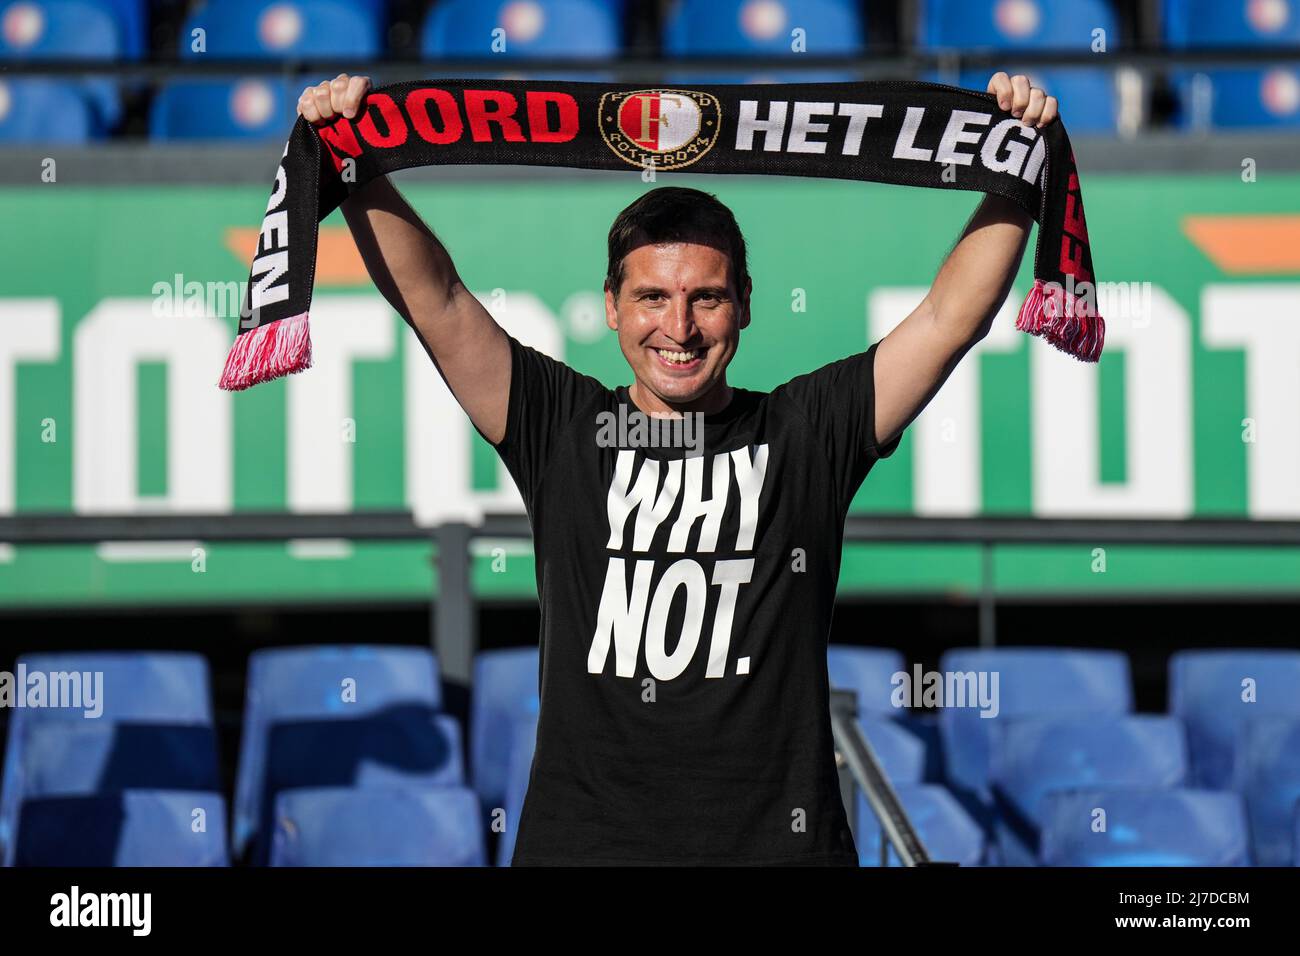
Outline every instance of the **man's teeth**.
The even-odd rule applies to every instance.
[[[679,364],[685,364],[692,361],[700,355],[701,350],[697,349],[688,351],[673,351],[656,348],[657,353],[667,361]]]

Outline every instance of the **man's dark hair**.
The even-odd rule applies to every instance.
[[[728,255],[731,263],[731,277],[738,297],[743,296],[749,275],[745,240],[731,210],[713,195],[696,189],[680,187],[661,187],[646,193],[624,209],[613,222],[608,237],[607,283],[616,296],[624,279],[624,258],[635,249],[648,244],[686,242],[710,246]]]

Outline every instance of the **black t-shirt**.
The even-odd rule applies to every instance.
[[[872,372],[875,347],[792,380],[767,394],[736,388],[726,410],[703,418],[702,449],[688,430],[676,433],[678,447],[650,447],[649,429],[635,430],[636,410],[624,386],[614,390],[511,338],[513,367],[506,434],[496,449],[519,487],[532,525],[541,616],[540,710],[534,762],[517,835],[514,864],[857,864],[857,858],[838,784],[829,716],[827,646],[840,563],[844,520],[852,497],[874,463],[898,445],[875,446]],[[626,427],[615,426],[622,403]]]

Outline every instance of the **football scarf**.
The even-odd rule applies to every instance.
[[[1019,311],[1016,326],[1087,362],[1099,359],[1104,339],[1077,169],[1066,130],[1059,120],[1041,129],[1029,128],[999,109],[992,94],[915,81],[648,88],[594,83],[490,80],[440,80],[396,84],[371,91],[359,116],[315,128],[299,116],[278,167],[254,257],[238,333],[219,383],[222,389],[237,390],[311,366],[308,319],[315,268],[318,224],[356,189],[375,178],[408,167],[444,164],[502,164],[723,174],[761,174],[857,180],[997,194],[1018,204],[1038,222],[1033,288]]]

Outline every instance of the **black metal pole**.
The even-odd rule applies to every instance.
[[[444,680],[467,687],[471,686],[473,662],[477,647],[477,623],[474,596],[472,590],[470,545],[474,531],[466,523],[452,522],[441,525],[435,530],[434,537],[438,551],[437,564],[439,573],[438,594],[434,608],[434,648]]]
[[[996,617],[993,548],[992,543],[986,541],[981,546],[981,584],[979,606],[979,642],[981,648],[993,648],[996,643]]]

